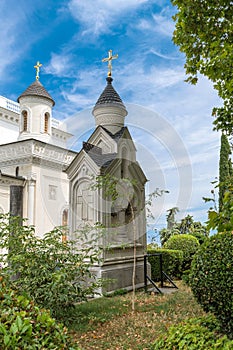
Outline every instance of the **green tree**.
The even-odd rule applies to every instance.
[[[215,117],[214,126],[218,131],[220,129],[232,134],[233,128],[233,72],[232,68],[233,54],[233,20],[233,8],[231,0],[171,0],[172,4],[177,7],[177,12],[173,18],[176,23],[176,27],[173,36],[174,42],[186,56],[185,69],[188,76],[187,80],[189,83],[196,84],[198,80],[198,73],[202,74],[212,81],[214,87],[217,91],[219,96],[223,99],[223,106],[212,110]]]
[[[216,229],[218,233],[228,232],[232,232],[233,230],[233,185],[232,181],[228,184],[223,197],[221,211],[218,211],[216,207],[216,201],[215,197],[211,198],[202,198],[206,201],[204,202],[208,202],[212,201],[214,203],[214,207],[211,207],[208,212],[208,216],[207,227],[210,230],[214,230]],[[214,195],[214,191],[212,190],[212,194]]]
[[[188,234],[193,236],[197,238],[200,244],[202,244],[208,236],[209,235],[209,231],[205,225],[198,221],[194,221],[193,216],[188,215],[183,219],[182,218],[181,222],[174,222],[171,228],[170,229],[166,228],[165,228],[160,231],[160,239],[162,247],[167,242],[169,238],[175,235],[184,234]]]
[[[180,224],[177,225],[177,229],[178,229],[180,234],[189,234],[196,237],[198,240],[201,245],[205,240],[207,236],[208,238],[209,232],[207,228],[207,227],[200,222],[198,222],[194,221],[193,216],[188,215],[183,219],[181,220]]]
[[[223,201],[224,194],[227,188],[227,182],[228,184],[232,175],[232,164],[230,156],[231,152],[231,149],[228,140],[227,136],[223,133],[222,132],[221,139],[220,157],[219,166],[219,211],[223,210],[222,209]]]

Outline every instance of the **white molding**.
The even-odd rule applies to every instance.
[[[88,142],[94,145],[98,146],[98,145],[101,141],[109,146],[109,152],[105,152],[103,149],[103,154],[108,153],[117,153],[117,143],[113,139],[104,129],[100,127],[95,130],[88,140]]]
[[[8,124],[19,125],[20,115],[20,114],[14,112],[6,109],[0,106],[0,119]]]
[[[39,164],[40,163],[44,165],[50,165],[62,167],[67,167],[71,163],[77,153],[75,152],[49,144],[44,143],[40,141],[30,139],[5,145],[0,145],[0,167],[10,165],[19,165],[31,163]]]

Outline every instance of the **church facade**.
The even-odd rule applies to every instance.
[[[136,281],[137,287],[142,286],[144,281],[143,268],[143,258],[146,248],[145,195],[145,184],[147,180],[141,168],[136,159],[136,148],[125,122],[127,111],[120,97],[112,85],[111,73],[107,78],[107,84],[95,105],[93,109],[93,115],[95,122],[95,129],[89,139],[84,141],[82,149],[77,152],[67,149],[67,142],[72,135],[63,128],[60,122],[52,118],[52,109],[55,102],[37,78],[19,97],[17,103],[0,96],[0,130],[3,137],[0,143],[0,212],[6,213],[10,212],[14,215],[19,215],[27,219],[27,223],[34,226],[36,234],[40,236],[57,226],[69,226],[69,235],[72,239],[80,227],[87,224],[91,227],[97,222],[102,224],[106,229],[106,233],[97,241],[102,250],[102,263],[92,267],[98,277],[112,279],[112,283],[106,289],[110,291],[121,288],[132,289],[132,276],[135,248],[137,265],[136,274]],[[114,178],[116,182],[117,199],[113,200],[110,195],[106,196],[106,187],[97,187],[92,190],[93,181],[99,177]]]
[[[67,223],[69,204],[69,183],[66,175],[64,171],[77,153],[66,149],[66,142],[72,135],[59,127],[59,122],[52,119],[52,109],[54,102],[40,82],[37,80],[21,94],[16,103],[5,98],[1,97],[0,102],[0,130],[3,137],[0,147],[0,211],[3,213],[13,212],[11,213],[27,218],[27,224],[35,226],[36,234],[40,236],[54,228],[54,226],[60,226]]]

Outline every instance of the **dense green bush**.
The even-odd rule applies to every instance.
[[[202,245],[199,251],[195,256],[191,267],[190,284],[195,297],[203,307],[205,311],[209,311],[215,314],[219,321],[223,330],[231,337],[233,337],[233,255],[233,235],[230,231],[229,233],[217,234],[209,238],[209,240]]]
[[[153,350],[216,350],[214,349],[223,350],[231,350],[233,347],[233,341],[229,340],[225,334],[225,336],[221,336],[218,331],[218,325],[212,316],[207,317],[191,319],[182,324],[175,326],[169,327],[168,333],[166,337],[161,337],[156,340],[152,347]]]
[[[162,254],[162,258],[163,266],[162,264],[163,271],[167,273],[170,277],[175,278],[180,278],[181,274],[181,269],[183,257],[183,252],[178,250],[172,250],[160,248],[156,249],[148,249],[147,252],[149,254],[160,253]],[[157,281],[161,280],[160,271],[160,267],[159,256],[150,256],[149,255],[148,260],[151,265],[151,276],[153,281]]]
[[[0,262],[3,267],[1,271],[5,276],[9,284],[17,288],[20,294],[26,292],[29,298],[34,300],[39,307],[50,309],[52,316],[60,319],[65,311],[76,303],[87,299],[87,297],[93,294],[99,284],[91,271],[91,266],[98,261],[99,255],[99,250],[96,244],[86,244],[88,232],[83,230],[81,236],[82,241],[78,240],[69,240],[64,243],[62,240],[63,230],[59,228],[45,234],[43,238],[37,237],[32,227],[22,226],[19,218],[15,217],[0,216],[0,249],[4,248],[5,254],[0,255]],[[77,253],[77,246],[80,248]]]
[[[165,248],[169,249],[180,250],[183,252],[183,257],[182,270],[184,271],[190,269],[191,263],[194,255],[198,249],[200,245],[198,239],[195,237],[191,235],[187,234],[178,234],[180,235],[175,235],[169,238],[165,245]]]
[[[71,350],[78,349],[71,341],[66,328],[61,324],[59,324],[52,318],[47,310],[40,309],[31,301],[22,295],[18,295],[14,290],[8,287],[3,281],[3,277],[0,275],[0,298],[1,302],[0,323],[0,346],[2,350],[19,350],[23,349],[40,350],[50,349],[63,350],[67,349]]]

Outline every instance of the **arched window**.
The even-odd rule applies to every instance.
[[[45,133],[49,133],[49,113],[46,112],[44,116],[44,131]]]
[[[22,111],[22,131],[28,131],[28,116],[27,111],[23,110],[25,111]]]
[[[18,177],[19,175],[19,167],[17,165],[15,172],[15,176]]]
[[[68,209],[64,209],[62,215],[62,230],[63,228],[62,242],[66,242],[67,241],[68,225]]]

